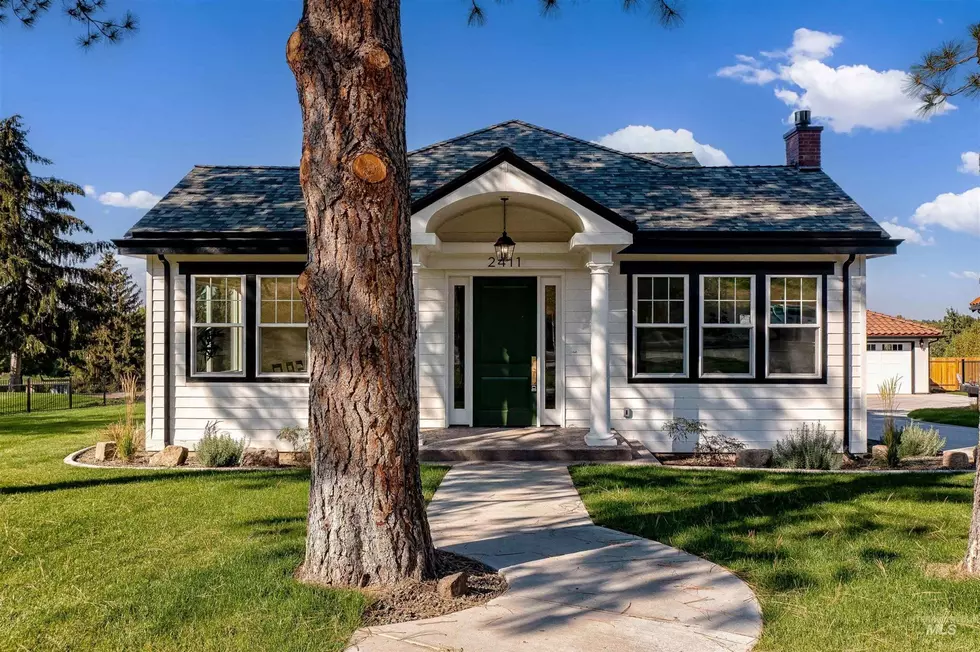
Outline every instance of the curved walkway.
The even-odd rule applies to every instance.
[[[378,652],[513,650],[553,652],[612,650],[616,652],[750,650],[762,630],[760,606],[750,588],[727,569],[660,543],[593,525],[565,467],[555,464],[457,464],[445,477],[429,507],[429,519],[436,546],[470,556],[502,571],[509,583],[508,591],[484,605],[433,619],[361,629],[353,637],[349,651]]]

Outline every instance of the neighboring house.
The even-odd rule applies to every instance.
[[[970,304],[970,310],[974,312],[980,312],[980,297],[975,298]]]
[[[865,348],[866,259],[895,253],[898,244],[820,168],[820,131],[803,111],[785,137],[786,165],[701,167],[691,153],[629,154],[514,120],[411,152],[412,265],[419,316],[420,417],[422,427],[546,425],[587,428],[589,445],[611,445],[615,432],[658,450],[672,449],[661,426],[676,417],[704,420],[710,430],[742,438],[749,446],[768,447],[805,421],[821,423],[843,435],[855,453],[866,449]],[[279,427],[306,423],[308,394],[305,314],[295,285],[306,255],[304,206],[296,167],[196,167],[117,243],[123,254],[147,257],[148,447],[197,442],[208,420],[221,419],[220,427],[257,445],[274,445]],[[512,258],[501,266],[493,245],[501,236],[505,197],[508,235],[517,243]]]
[[[930,349],[929,344],[942,336],[942,330],[913,321],[868,310],[867,315],[867,370],[866,389],[868,393],[875,394],[879,385],[886,380],[896,376],[900,378],[899,394],[927,394],[930,390]]]

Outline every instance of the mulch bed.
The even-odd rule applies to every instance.
[[[469,574],[467,594],[455,598],[442,596],[437,590],[438,579],[424,582],[406,582],[393,587],[365,590],[372,602],[363,617],[363,624],[367,626],[398,623],[440,616],[483,604],[503,593],[507,587],[506,580],[492,568],[473,559],[442,550],[436,550],[437,579],[463,571]]]
[[[103,462],[96,459],[94,446],[80,455],[76,460],[82,463],[108,467],[123,468],[137,468],[149,466],[149,459],[154,453],[138,452],[133,459],[129,462],[119,459]],[[308,468],[308,464],[300,464],[296,463],[291,453],[279,453],[279,468]],[[180,468],[203,468],[194,452],[188,452],[186,461]],[[226,467],[230,468],[247,468],[245,467]],[[246,467],[251,469],[261,467]]]
[[[722,454],[695,456],[689,453],[657,453],[656,457],[664,466],[692,466],[726,468],[735,468],[735,454]],[[913,457],[902,459],[899,465],[896,469],[921,471],[928,470],[944,470],[941,455],[930,457]],[[886,465],[872,461],[871,455],[848,457],[841,468],[845,470],[873,470],[878,469],[885,470],[890,469]]]

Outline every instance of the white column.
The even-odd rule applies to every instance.
[[[616,446],[617,442],[611,430],[610,419],[609,385],[608,333],[609,311],[609,271],[612,266],[611,262],[593,262],[586,263],[591,272],[591,322],[590,337],[591,359],[590,410],[590,429],[584,440],[591,446]]]
[[[420,295],[419,286],[419,275],[422,264],[416,260],[413,260],[412,267],[412,273],[414,300],[414,304],[416,320],[416,337],[415,366],[417,390],[417,405],[420,409],[420,362],[419,364],[420,350],[419,346],[421,327],[419,320],[419,299]],[[424,440],[421,428],[419,425],[418,440],[419,449],[424,444]]]

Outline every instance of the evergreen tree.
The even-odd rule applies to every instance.
[[[64,340],[65,330],[76,310],[84,310],[89,296],[87,287],[96,272],[82,266],[91,256],[105,249],[105,244],[74,241],[72,235],[92,232],[83,221],[73,215],[71,195],[84,195],[79,185],[58,179],[33,176],[30,165],[50,165],[50,161],[36,154],[27,144],[27,133],[18,115],[0,121],[0,350],[5,355],[10,355],[10,384],[20,384],[23,355],[43,354]]]
[[[145,312],[142,308],[139,289],[128,272],[111,253],[106,253],[96,267],[92,282],[90,302],[88,307],[91,317],[87,319],[74,352],[73,374],[81,382],[80,386],[94,390],[103,390],[115,388],[123,374],[143,375],[145,344]]]

